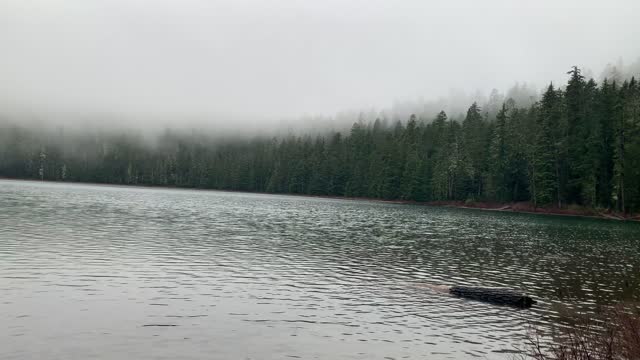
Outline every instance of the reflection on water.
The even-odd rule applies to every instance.
[[[298,197],[216,192],[0,181],[0,324],[0,359],[125,359],[269,359],[300,358],[308,359],[505,358],[520,345],[527,321],[545,325],[561,322],[565,314],[576,310],[587,311],[624,299],[640,300],[640,224],[608,221]],[[472,284],[525,289],[540,302],[532,310],[520,310],[454,298],[431,289],[424,284]]]

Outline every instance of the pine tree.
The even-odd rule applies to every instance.
[[[541,102],[535,132],[536,136],[533,154],[533,185],[532,192],[534,197],[533,201],[536,206],[541,205],[548,205],[556,201],[561,206],[560,183],[561,151],[561,140],[559,135],[563,132],[557,130],[560,125],[560,95],[551,84],[544,94]]]
[[[482,116],[480,107],[474,102],[468,110],[462,125],[462,147],[464,167],[467,172],[468,184],[466,191],[469,198],[479,199],[483,194],[484,186],[484,177],[486,173],[486,158],[488,147],[486,126]]]
[[[505,201],[509,198],[508,193],[508,172],[509,166],[507,156],[507,111],[506,106],[504,103],[496,116],[496,121],[494,126],[490,152],[490,174],[492,198],[496,199],[500,201]]]

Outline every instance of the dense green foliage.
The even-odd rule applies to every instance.
[[[621,84],[605,80],[600,84],[584,78],[579,69],[574,67],[569,73],[568,85],[560,89],[550,85],[539,102],[530,107],[521,108],[512,100],[507,100],[495,115],[489,115],[474,102],[463,119],[449,119],[443,111],[431,119],[422,119],[412,116],[406,121],[391,124],[379,119],[372,123],[356,122],[348,134],[335,133],[312,136],[289,136],[270,139],[260,138],[219,142],[202,135],[165,132],[152,147],[136,134],[93,134],[71,135],[60,132],[48,132],[15,125],[2,128],[0,135],[0,176],[22,178],[124,184],[157,185],[266,192],[396,199],[421,201],[462,200],[510,202],[529,201],[538,206],[567,206],[571,204],[637,212],[640,208],[640,87],[634,78]]]

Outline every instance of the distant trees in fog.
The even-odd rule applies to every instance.
[[[635,79],[620,82],[605,80],[600,84],[586,79],[575,66],[569,73],[568,83],[562,88],[550,85],[536,104],[521,107],[511,98],[496,106],[498,111],[487,112],[474,103],[462,119],[451,119],[442,111],[432,119],[411,117],[404,122],[388,123],[379,119],[369,123],[355,122],[349,133],[215,141],[203,135],[166,132],[152,147],[135,134],[88,134],[71,136],[12,125],[0,129],[0,175],[5,177],[123,184],[172,186],[266,192],[396,199],[422,201],[461,200],[510,202],[529,201],[539,206],[553,205],[563,207],[574,204],[636,212],[640,209],[640,87]]]

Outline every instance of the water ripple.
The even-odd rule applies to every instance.
[[[571,313],[594,311],[599,306],[622,300],[640,300],[640,228],[637,224],[387,204],[371,202],[216,192],[0,181],[0,285],[1,297],[0,359],[48,358],[139,358],[224,359],[235,358],[319,358],[342,359],[367,358],[510,358],[522,343],[527,324],[563,324]],[[426,284],[498,286],[525,289],[540,301],[537,307],[526,311],[460,299],[431,290]]]

